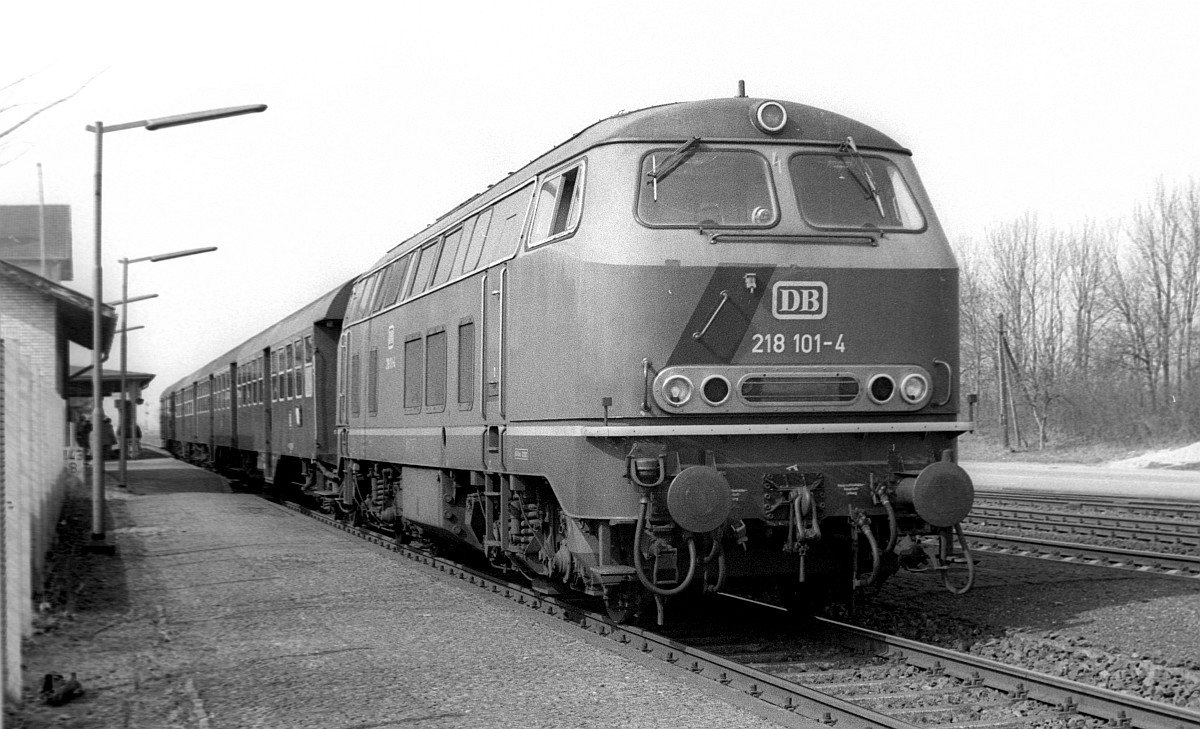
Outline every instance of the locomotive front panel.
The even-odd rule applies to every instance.
[[[603,209],[584,206],[585,223],[574,238],[512,262],[511,368],[512,418],[505,443],[519,470],[546,475],[566,513],[583,523],[627,524],[657,546],[630,546],[637,579],[652,592],[670,592],[704,561],[688,557],[685,543],[698,539],[722,559],[721,580],[820,583],[849,572],[846,586],[880,582],[898,566],[926,564],[929,558],[916,543],[928,535],[940,540],[939,566],[953,556],[953,529],[968,511],[974,493],[969,478],[955,463],[955,438],[971,425],[958,421],[958,269],[906,152],[860,148],[849,138],[824,145],[769,145],[695,139],[676,145],[631,145],[590,151],[587,200],[604,199]],[[658,581],[650,564],[664,555],[666,579]],[[597,581],[611,579],[609,571],[592,569]]]

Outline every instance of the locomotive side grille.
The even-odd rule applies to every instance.
[[[744,401],[750,404],[828,404],[849,403],[858,399],[860,387],[858,380],[851,375],[772,375],[750,376],[743,379],[740,386],[740,392]]]

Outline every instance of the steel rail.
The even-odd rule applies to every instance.
[[[311,517],[499,598],[504,598],[613,642],[616,652],[656,659],[690,675],[710,680],[732,696],[749,697],[782,711],[772,712],[770,718],[793,727],[811,727],[813,721],[843,729],[911,729],[912,724],[852,702],[634,626],[618,625],[599,613],[411,547],[374,532],[354,526],[296,504],[280,501],[282,506]],[[1186,726],[1200,726],[1200,713],[1011,666],[987,659],[821,618],[814,620],[851,640],[903,654],[904,660],[915,666],[992,688],[1018,699],[1031,699],[1057,707],[1063,713],[1079,713],[1108,720],[1111,727],[1140,729],[1180,729]]]
[[[1107,720],[1111,726],[1131,726],[1140,729],[1177,729],[1188,726],[1200,726],[1200,712],[1190,710],[1005,664],[991,659],[929,645],[821,618],[814,618],[817,622],[854,639],[901,653],[907,662],[918,667],[944,672],[965,681],[974,681],[1016,697],[1028,698],[1057,706],[1063,711],[1083,714]]]
[[[1200,539],[1200,521],[1164,521],[1141,517],[1113,516],[1103,514],[1051,512],[1029,509],[997,507],[974,505],[966,520],[977,525],[992,524],[1010,528],[1033,529],[1111,537],[1136,542],[1172,543],[1190,545],[1196,545]]]
[[[1156,514],[1170,514],[1174,516],[1193,519],[1200,519],[1200,500],[1160,499],[1130,496],[1108,496],[1093,494],[1050,493],[1025,490],[994,490],[976,488],[975,493],[976,501],[986,500],[1080,506],[1129,509]]]
[[[963,534],[972,541],[972,549],[1026,557],[1032,557],[1138,571],[1192,579],[1200,578],[1200,556],[1172,554],[1115,548],[1102,546],[972,531],[968,531]]]

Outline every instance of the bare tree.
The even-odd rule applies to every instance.
[[[23,90],[23,86],[35,78],[38,74],[28,74],[0,86],[0,145],[5,144],[3,140],[48,111],[72,99],[81,92],[100,74],[98,73],[89,78],[69,93],[48,101],[36,102],[9,100]],[[0,165],[6,164],[0,160]]]
[[[1112,308],[1104,293],[1110,272],[1107,263],[1108,253],[1112,247],[1113,239],[1110,231],[1104,230],[1091,222],[1081,228],[1072,230],[1061,239],[1065,252],[1065,284],[1069,289],[1073,305],[1071,314],[1073,319],[1072,334],[1073,376],[1085,381],[1090,377],[1093,357],[1093,344],[1097,338],[1099,327]]]
[[[990,230],[982,246],[961,245],[964,377],[969,367],[982,394],[999,390],[1002,363],[1010,365],[1010,381],[1020,415],[1036,421],[1042,443],[1053,426],[1059,433],[1104,439],[1130,436],[1191,436],[1200,430],[1200,250],[1200,183],[1172,188],[1160,183],[1153,194],[1124,221],[1102,225],[1091,223],[1064,232],[1042,229],[1032,214]],[[1008,349],[998,345],[1000,316],[1004,316]]]
[[[990,231],[988,239],[992,285],[998,315],[1003,314],[1007,321],[1007,340],[1001,343],[998,356],[1008,359],[1017,385],[1037,426],[1039,448],[1044,447],[1048,439],[1050,419],[1054,405],[1062,396],[1070,348],[1065,324],[1068,318],[1068,294],[1064,282],[1067,266],[1065,247],[1059,244],[1057,233],[1045,234],[1040,230],[1036,216],[1028,214],[1022,218]]]
[[[1121,279],[1114,292],[1119,298],[1114,302],[1123,319],[1128,351],[1143,371],[1152,409],[1156,411],[1175,403],[1187,384],[1186,379],[1194,367],[1194,325],[1200,298],[1200,249],[1189,228],[1186,194],[1176,189],[1169,189],[1160,182],[1151,200],[1135,210],[1128,232],[1129,252],[1123,259],[1117,258],[1113,274]]]

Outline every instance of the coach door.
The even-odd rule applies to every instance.
[[[263,444],[262,448],[263,460],[260,467],[266,480],[273,483],[274,473],[273,432],[273,412],[277,390],[274,378],[274,364],[272,360],[270,347],[264,349],[262,353],[264,404],[262,409],[263,415]]]
[[[482,279],[483,299],[481,310],[483,329],[481,381],[481,405],[485,423],[484,464],[488,471],[505,471],[503,448],[506,412],[504,341],[507,293],[507,264],[501,264],[486,271]]]
[[[230,448],[235,451],[239,448],[239,439],[238,434],[239,422],[238,411],[241,404],[241,395],[239,385],[241,372],[237,363],[232,362],[228,372],[228,382],[227,386],[228,398],[227,404],[229,421],[228,431]]]

